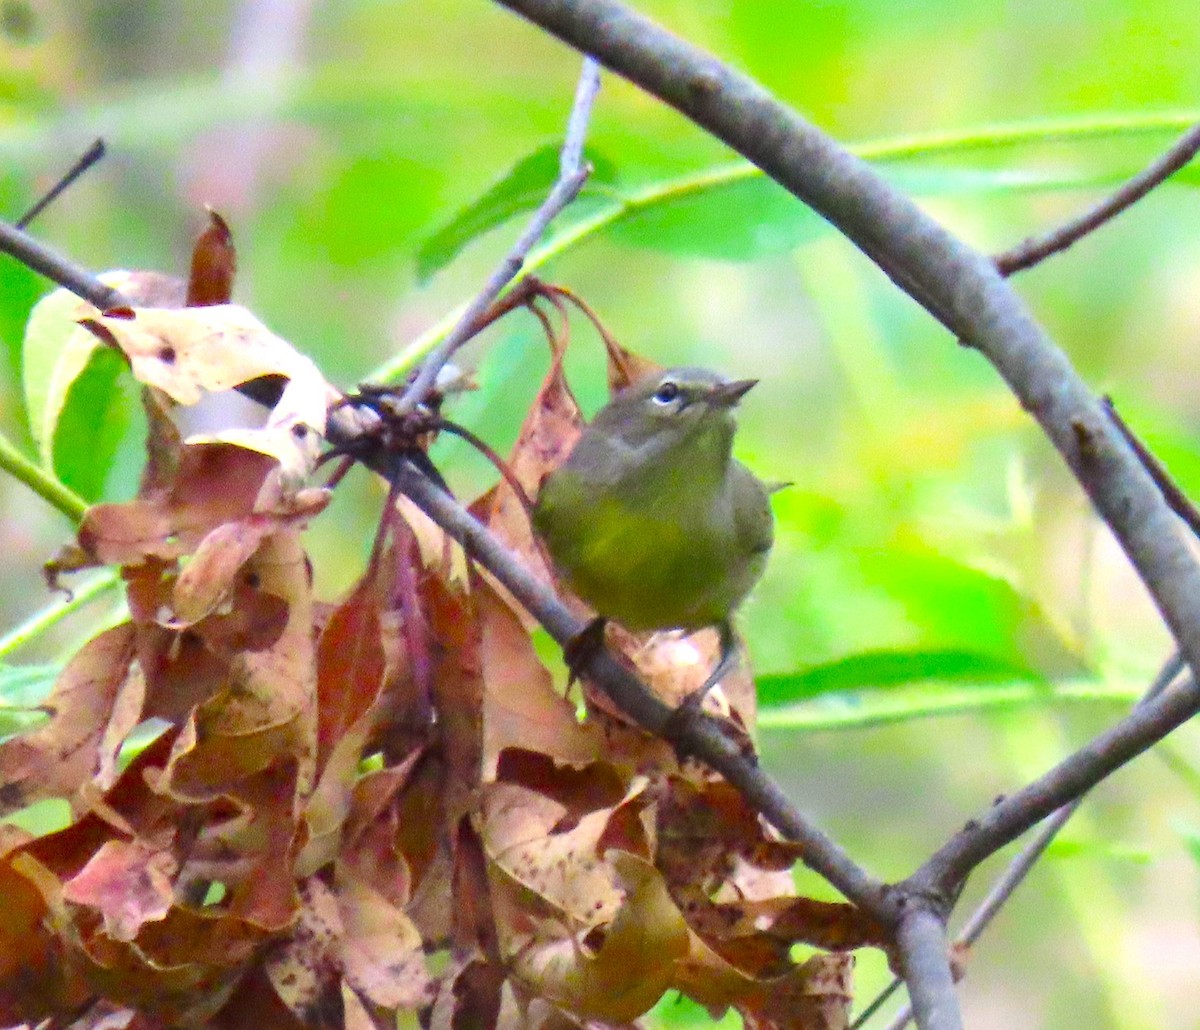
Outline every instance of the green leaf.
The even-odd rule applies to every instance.
[[[121,375],[127,367],[121,355],[107,347],[94,350],[83,370],[71,383],[61,409],[53,438],[53,470],[60,480],[88,501],[96,501],[101,495],[119,445],[131,422],[133,401],[129,391],[122,389]]]
[[[1181,821],[1174,824],[1174,828],[1181,837],[1189,853],[1195,862],[1200,866],[1200,831],[1190,825]]]
[[[424,282],[452,261],[466,245],[522,212],[536,210],[556,181],[559,173],[561,144],[551,142],[518,161],[507,173],[481,196],[461,210],[446,223],[428,236],[417,252],[416,269],[418,280]],[[615,165],[602,155],[589,151],[587,155],[593,170],[582,192],[583,196],[597,193],[596,185],[615,181]]]
[[[15,825],[36,837],[44,836],[61,830],[72,824],[71,804],[64,798],[46,798],[0,819],[0,823]]]
[[[17,666],[0,663],[0,709],[33,709],[44,701],[49,694],[60,671],[61,667],[57,665],[39,665]]]
[[[100,345],[96,337],[76,324],[79,299],[65,289],[57,289],[42,299],[33,307],[25,332],[22,356],[23,384],[30,431],[44,467],[52,468],[54,432],[71,384],[85,369],[92,353]]]
[[[1150,849],[1125,842],[1117,841],[1058,837],[1051,843],[1046,852],[1047,857],[1057,859],[1081,859],[1101,860],[1143,865],[1148,864],[1153,860],[1154,854]]]
[[[29,731],[46,720],[46,714],[37,707],[49,694],[60,670],[59,666],[49,665],[15,666],[0,663],[0,740]]]
[[[130,421],[131,399],[117,384],[125,365],[120,355],[103,347],[95,336],[78,325],[81,301],[68,291],[60,288],[39,301],[30,315],[23,346],[23,383],[31,433],[43,467],[89,502],[99,498],[121,438]],[[127,272],[110,272],[101,277],[119,288],[129,277]]]
[[[901,688],[896,690],[829,694],[801,704],[764,708],[759,714],[758,727],[763,730],[780,729],[795,732],[811,732],[837,730],[859,730],[921,719],[1079,704],[1111,706],[1131,704],[1141,696],[1145,685],[1128,682],[1100,682],[1081,680],[1047,685],[1025,682],[961,686],[956,684]]]
[[[719,175],[706,176],[704,184],[692,179],[659,185],[654,194],[637,198],[621,218],[614,221],[608,231],[615,240],[636,246],[687,256],[736,261],[744,261],[789,251],[821,235],[828,228],[825,222],[775,182],[760,175],[723,178]]]
[[[1040,605],[1007,579],[972,566],[915,541],[895,542],[884,551],[872,546],[858,554],[860,575],[903,607],[909,621],[926,646],[968,650],[989,655],[1011,667],[1029,670],[1049,679],[1084,675],[1090,670],[1079,650],[1049,619]]]
[[[873,690],[900,687],[922,682],[973,683],[1034,679],[1029,671],[991,655],[957,649],[933,649],[929,650],[883,650],[860,653],[790,673],[766,675],[757,678],[758,697],[763,707],[793,704],[825,694],[841,691]]]

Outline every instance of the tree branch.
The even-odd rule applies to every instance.
[[[1006,277],[1034,266],[1049,257],[1065,250],[1127,209],[1188,164],[1200,149],[1200,123],[1182,136],[1170,149],[1108,197],[1078,217],[1041,236],[1030,238],[995,257],[996,268]]]
[[[1057,810],[1039,827],[1037,832],[1012,861],[969,917],[955,938],[956,945],[968,947],[974,944],[1025,878],[1081,804],[1085,795],[1081,795],[1065,806]],[[1177,653],[1165,663],[1139,703],[1144,704],[1161,694],[1186,667]],[[903,1030],[913,1016],[912,1002],[906,1002],[897,1012],[887,1026],[887,1030]],[[856,1023],[856,1027],[888,997],[899,984],[896,980],[868,1008]]]
[[[901,918],[896,934],[896,943],[903,971],[919,1026],[926,1030],[962,1030],[961,1016],[957,1002],[953,974],[948,960],[944,916],[921,904],[911,904]]]
[[[438,373],[455,352],[478,332],[478,323],[506,287],[519,273],[529,252],[540,239],[554,218],[576,198],[590,173],[590,166],[583,163],[583,146],[594,100],[600,87],[600,68],[591,58],[584,59],[561,153],[558,179],[514,245],[464,311],[457,324],[422,364],[416,376],[397,403],[397,414],[402,415],[413,411],[428,395],[435,385]]]
[[[23,231],[0,221],[0,252],[7,253],[28,267],[87,301],[101,311],[129,305],[128,299],[119,291],[105,284],[90,272],[61,256]]]
[[[1138,705],[1128,716],[1032,783],[991,808],[981,819],[968,825],[939,850],[904,883],[918,890],[952,891],[978,863],[1065,804],[1076,799],[1200,711],[1200,687],[1192,676],[1182,684],[1168,688],[1159,696]]]
[[[98,137],[52,187],[27,210],[15,223],[16,229],[24,229],[83,174],[105,156],[106,151],[104,140]]]
[[[1157,487],[1065,357],[1041,329],[989,259],[942,228],[870,169],[750,80],[614,0],[498,0],[504,5],[659,97],[743,155],[839,229],[898,284],[962,341],[984,353],[1059,450],[1135,567],[1192,668],[1200,669],[1200,571]],[[945,884],[960,882],[977,861],[1085,790],[1192,714],[1200,698],[1181,688],[1144,707],[1044,779],[987,815],[986,828],[962,832],[905,884],[905,897],[918,897],[926,884],[938,894]],[[901,920],[899,936],[910,993],[922,1027],[956,1027],[960,1024],[939,917],[926,910]]]

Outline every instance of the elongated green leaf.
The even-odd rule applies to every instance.
[[[993,656],[969,651],[945,649],[941,650],[879,650],[848,656],[842,659],[789,673],[757,677],[758,697],[763,707],[788,705],[838,691],[856,691],[885,689],[932,681],[947,683],[982,683],[1006,680],[1035,680],[1030,671]]]
[[[910,623],[928,646],[986,654],[1012,669],[1023,669],[1046,678],[1080,677],[1090,671],[1076,643],[1069,640],[1035,600],[1004,577],[975,567],[916,542],[898,542],[884,550],[866,547],[858,554],[858,571],[866,580],[902,606]]]
[[[65,798],[45,798],[25,808],[18,810],[3,818],[0,822],[17,826],[34,836],[42,836],[64,829],[72,823],[71,805]]]
[[[50,665],[14,666],[0,663],[0,740],[33,729],[48,717],[36,707],[49,695],[61,667]]]
[[[1107,145],[1114,141],[1138,141],[1143,147],[1193,125],[1200,116],[1195,110],[1125,114],[1117,114],[990,125],[961,130],[885,138],[853,145],[851,149],[866,159],[885,165],[973,152],[988,153],[1025,146],[1055,143],[1099,143]],[[722,189],[728,184],[761,177],[760,171],[747,164],[736,164],[633,190],[610,191],[607,204],[584,217],[565,219],[528,256],[520,275],[530,274],[607,232],[615,225],[649,207],[679,202],[693,194]],[[451,330],[460,312],[453,312],[413,341],[404,351],[378,366],[364,378],[385,382],[401,378]],[[1137,168],[1146,155],[1130,157],[1128,172]],[[1045,180],[1045,187],[1061,188],[1067,185],[1062,179]],[[782,237],[783,233],[761,237],[769,242]],[[1103,174],[1108,180],[1116,175],[1111,168]],[[814,231],[820,231],[819,221],[814,217]],[[693,233],[689,245],[698,246]],[[735,250],[732,245],[720,244],[724,249]],[[0,133],[0,154],[5,140]]]
[[[1012,711],[1030,707],[1041,708],[1068,705],[1127,705],[1137,700],[1144,689],[1144,684],[1087,680],[1046,685],[1023,682],[1015,683],[960,685],[933,685],[884,691],[827,695],[797,705],[766,708],[759,713],[758,728],[808,732],[838,730],[858,730],[916,720],[986,712]]]
[[[665,194],[659,202],[636,204],[610,226],[611,237],[631,245],[691,256],[740,261],[786,252],[822,234],[827,224],[776,183],[759,175],[714,183],[706,189]]]
[[[428,236],[418,251],[416,259],[417,278],[423,282],[451,262],[466,245],[520,213],[534,210],[544,199],[559,175],[561,143],[550,143],[521,159],[498,181],[477,199],[461,210],[446,223]],[[615,181],[615,164],[602,155],[589,150],[587,157],[593,169],[581,196],[595,195],[597,185]]]
[[[1148,848],[1121,841],[1073,838],[1065,839],[1059,837],[1052,842],[1046,852],[1047,857],[1055,859],[1084,859],[1144,865],[1154,860],[1154,853]]]
[[[827,224],[787,192],[750,165],[740,164],[713,168],[633,190],[604,190],[599,197],[609,203],[596,229],[630,245],[682,255],[741,262],[787,252],[825,233]],[[1105,186],[1121,180],[1139,168],[1137,157],[1092,166],[1084,162],[1063,171],[1035,172],[998,168],[914,167],[911,162],[919,150],[888,156],[886,147],[878,145],[881,172],[906,192],[921,197],[994,194]],[[557,146],[549,145],[519,161],[505,177],[426,240],[418,255],[418,277],[424,280],[449,263],[466,244],[519,213],[536,208],[554,181],[558,168]],[[614,176],[596,174],[595,181],[611,181]],[[1176,181],[1187,182],[1183,172]]]
[[[0,664],[0,708],[11,709],[33,709],[47,697],[60,670],[60,665],[37,665],[19,666]]]

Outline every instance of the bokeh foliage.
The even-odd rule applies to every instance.
[[[776,498],[780,540],[767,577],[742,619],[767,705],[762,747],[800,802],[884,875],[901,875],[960,820],[1060,755],[1137,695],[1168,647],[1152,609],[1057,459],[981,358],[962,349],[815,217],[670,111],[610,78],[589,136],[598,175],[546,242],[541,273],[582,293],[626,344],[664,363],[698,361],[764,381],[745,406],[738,451],[762,476],[795,483]],[[39,234],[89,267],[181,270],[208,201],[230,220],[242,256],[237,298],[344,384],[387,367],[481,283],[514,229],[508,217],[537,201],[569,103],[578,59],[495,7],[461,0],[400,4],[365,1],[289,5],[300,49],[277,69],[255,64],[287,39],[245,30],[269,4],[1,2],[0,11],[0,205],[13,217],[98,133],[112,155],[37,223]],[[1074,212],[1144,164],[1200,113],[1200,20],[1179,0],[1070,0],[1052,5],[840,0],[799,6],[786,0],[656,1],[638,6],[741,66],[882,168],[974,243],[997,250]],[[1200,957],[1194,865],[1178,828],[1194,824],[1195,784],[1150,760],[1108,787],[984,947],[964,996],[971,1025],[1002,1026],[1034,1003],[1043,1025],[1149,1026],[1184,1022],[1198,998],[1195,982],[1162,955]],[[1195,362],[1200,171],[1189,171],[1100,234],[1019,281],[1036,312],[1092,383],[1109,392],[1190,491],[1200,488]],[[56,471],[86,498],[129,496],[140,444],[133,393],[121,385],[118,405],[97,368],[50,450]],[[470,352],[482,389],[457,403],[454,415],[502,449],[510,443],[546,360],[534,324],[514,317]],[[5,483],[5,626],[44,606],[39,565],[68,528],[23,486]],[[365,476],[350,480],[311,535],[324,592],[333,597],[360,570],[382,494]],[[23,327],[44,284],[8,260],[0,273],[3,432],[34,457],[21,386]],[[587,407],[603,397],[602,352],[581,324],[568,366]],[[449,441],[435,455],[454,487],[468,494],[487,481],[487,467]],[[70,636],[39,638],[16,662],[55,662]],[[3,679],[7,705],[21,710],[37,670]],[[97,432],[101,410],[115,440],[110,468]],[[1182,736],[1171,766],[1185,772],[1191,737]],[[864,990],[884,976],[872,959],[863,964]],[[85,634],[100,616],[90,607],[70,632]]]

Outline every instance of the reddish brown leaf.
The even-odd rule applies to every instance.
[[[208,209],[209,223],[198,239],[194,247],[187,289],[186,307],[227,304],[231,300],[233,283],[236,270],[236,253],[228,226],[218,212]]]
[[[562,351],[556,351],[508,459],[509,468],[530,498],[535,498],[545,476],[565,459],[578,439],[583,423],[581,411],[566,381],[562,366]],[[542,551],[535,541],[528,515],[511,486],[502,480],[495,488],[474,502],[471,509],[492,531],[548,582],[552,579]],[[522,609],[517,609],[523,619],[528,619]]]
[[[719,661],[719,639],[715,629],[705,629],[688,635],[673,631],[644,634],[633,634],[614,624],[607,635],[629,658],[638,674],[666,704],[675,707],[704,683]],[[741,658],[734,669],[723,677],[719,688],[710,693],[706,701],[706,709],[725,716],[734,713],[745,731],[752,731],[756,721],[757,699],[753,677],[743,650]]]
[[[212,1030],[298,1030],[310,1030],[283,1002],[265,972],[260,967],[254,969],[243,979],[227,1002],[210,1022]]]
[[[130,664],[133,657],[134,627],[127,623],[105,632],[84,646],[61,673],[45,706],[51,713],[51,720],[36,730],[0,744],[0,811],[8,812],[47,796],[69,796],[96,773],[99,750],[106,728],[129,677]]]
[[[37,1024],[47,1013],[76,1000],[77,1005],[85,1000],[84,988],[78,984],[72,989],[72,979],[62,960],[61,952],[45,921],[48,913],[44,897],[28,879],[13,869],[10,855],[0,862],[0,895],[3,899],[4,918],[0,920],[0,1019],[7,1026],[27,1020]]]
[[[173,856],[166,852],[152,850],[136,842],[113,840],[104,844],[81,871],[63,885],[63,896],[66,901],[98,910],[103,917],[105,932],[114,940],[131,941],[137,937],[143,923],[163,919],[173,903],[172,876],[177,869]]]
[[[187,565],[176,580],[172,600],[176,625],[186,625],[196,622],[213,611],[233,591],[235,577],[268,536],[287,526],[316,514],[327,503],[328,494],[312,494],[315,507],[306,508],[300,515],[253,514],[244,519],[219,525],[204,537]]]
[[[286,944],[268,955],[263,968],[280,999],[305,1027],[340,1028],[342,1015],[340,975],[337,952],[345,931],[334,895],[319,879],[309,878],[301,888],[302,904],[299,921]]]
[[[369,573],[342,605],[334,610],[324,628],[317,649],[318,733],[318,769],[322,769],[332,749],[350,727],[360,720],[376,700],[383,682],[385,659],[381,634],[381,592],[376,577]]]
[[[300,876],[310,875],[335,858],[341,840],[341,828],[350,811],[353,788],[362,755],[379,719],[377,703],[384,678],[386,663],[381,633],[380,590],[373,571],[329,617],[320,639],[317,656],[318,722],[318,782],[308,802],[305,816],[310,838],[298,859],[297,870]]]
[[[432,637],[437,643],[432,680],[433,704],[437,714],[437,733],[441,746],[441,754],[446,764],[445,803],[453,821],[470,807],[472,795],[480,782],[482,757],[482,685],[481,631],[469,598],[428,575],[422,586],[423,604]]]
[[[473,958],[441,978],[438,995],[430,1017],[430,1030],[473,1030],[486,1027],[498,1027],[501,1001],[501,989],[507,974],[503,966]]]
[[[307,562],[296,531],[287,529],[266,539],[249,565],[263,590],[288,602],[288,622],[278,639],[270,648],[238,655],[232,666],[229,687],[198,706],[177,741],[162,788],[181,798],[207,798],[226,791],[241,779],[264,769],[281,756],[295,756],[299,767],[299,791],[305,795],[312,788],[316,745],[316,694],[311,592]]]
[[[98,505],[88,510],[79,532],[80,545],[100,564],[137,564],[151,558],[168,561],[193,551],[207,534],[223,524],[240,521],[253,513],[264,482],[277,466],[277,461],[266,455],[232,446],[215,444],[185,447],[169,491],[124,504]]]
[[[554,690],[551,675],[538,658],[528,633],[515,611],[481,577],[472,580],[472,601],[480,627],[483,688],[483,778],[493,778],[499,756],[505,748],[515,746],[544,753],[565,764],[584,765],[601,757],[604,743],[596,726],[579,724],[573,705]]]
[[[610,809],[600,809],[568,821],[569,810],[558,801],[518,784],[498,783],[485,787],[477,824],[488,860],[511,878],[580,926],[589,928],[610,920],[624,899],[608,864],[596,850],[608,822]],[[557,831],[564,823],[568,828]]]
[[[664,370],[663,366],[651,360],[636,354],[623,347],[610,334],[605,333],[604,338],[607,354],[608,383],[610,394],[615,394],[640,380]]]

